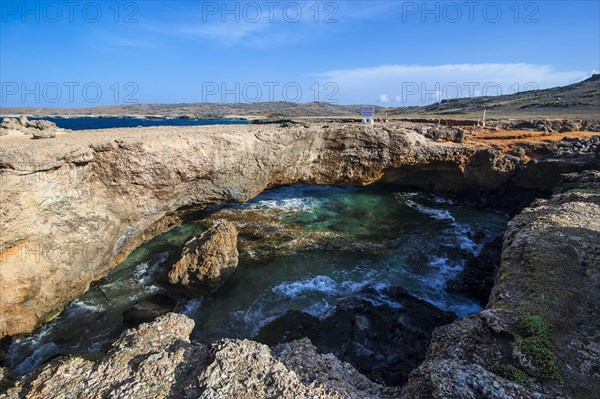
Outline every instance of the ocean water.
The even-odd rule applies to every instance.
[[[473,298],[447,293],[445,285],[462,271],[467,256],[478,254],[483,245],[503,233],[509,217],[465,207],[443,198],[414,192],[402,192],[379,188],[293,186],[268,191],[246,203],[214,206],[178,227],[141,246],[88,292],[67,306],[63,313],[31,335],[14,341],[7,354],[7,364],[19,375],[57,355],[99,352],[123,331],[122,314],[136,303],[165,290],[155,279],[168,266],[169,256],[178,252],[188,238],[203,232],[213,219],[226,219],[236,224],[239,230],[240,265],[234,275],[214,294],[187,300],[177,309],[197,321],[192,337],[200,342],[209,343],[221,338],[252,338],[264,324],[290,310],[302,310],[319,317],[327,315],[340,299],[370,286],[381,292],[377,303],[400,306],[382,293],[387,286],[402,286],[414,295],[461,317],[481,309]]]
[[[73,130],[81,130],[100,129],[115,128],[136,127],[140,126],[144,127],[159,126],[187,126],[210,125],[237,124],[247,124],[247,120],[196,120],[174,119],[155,119],[121,118],[57,118],[45,117],[43,118],[31,118],[32,120],[39,119],[44,119],[55,123],[58,127]]]

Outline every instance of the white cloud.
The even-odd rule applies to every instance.
[[[386,94],[381,94],[379,97],[379,101],[383,103],[387,103],[391,100],[389,100],[389,96]]]
[[[552,66],[521,63],[505,64],[451,64],[427,66],[419,65],[385,65],[372,67],[334,70],[316,74],[317,78],[324,82],[334,82],[340,87],[339,96],[342,103],[351,103],[379,101],[383,102],[380,93],[387,92],[385,99],[394,98],[394,106],[429,104],[446,98],[467,97],[486,95],[511,94],[518,91],[549,88],[577,82],[590,76],[591,72],[576,70],[557,71]]]

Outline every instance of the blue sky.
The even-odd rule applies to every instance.
[[[86,107],[127,103],[242,102],[284,100],[303,102],[318,100],[343,104],[369,103],[387,106],[422,105],[450,97],[505,94],[525,89],[554,87],[579,81],[600,70],[600,1],[443,1],[439,2],[387,1],[268,1],[114,1],[42,2],[1,1],[0,45],[1,106]]]

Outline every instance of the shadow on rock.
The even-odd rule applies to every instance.
[[[452,322],[456,317],[451,313],[445,312],[411,295],[402,288],[395,287],[379,291],[373,288],[367,288],[339,303],[333,313],[323,320],[303,312],[290,311],[263,327],[255,339],[270,346],[292,341],[305,337],[309,338],[321,353],[332,353],[341,360],[346,361],[374,381],[392,386],[403,385],[407,380],[409,373],[423,361],[431,338],[431,333],[435,328]]]

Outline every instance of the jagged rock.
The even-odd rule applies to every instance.
[[[429,128],[425,128],[423,132],[425,136],[433,140],[438,141],[448,141],[453,142],[460,143],[464,142],[465,138],[465,132],[462,128],[440,127],[433,127]]]
[[[373,380],[391,386],[400,386],[405,382],[409,374],[423,360],[432,330],[437,327],[454,321],[455,315],[440,310],[426,302],[411,295],[402,288],[394,287],[381,292],[368,288],[340,302],[331,315],[321,320],[303,312],[291,311],[263,327],[256,338],[260,342],[273,346],[279,343],[308,337],[321,353],[332,353],[340,359],[349,363]]]
[[[0,136],[9,135],[22,135],[24,132],[21,130],[25,127],[17,119],[13,118],[4,118],[0,124]]]
[[[216,291],[234,272],[238,264],[237,235],[237,229],[232,223],[224,220],[219,220],[214,223],[212,227],[198,237],[194,237],[185,244],[181,257],[172,267],[168,277],[170,283],[180,287],[193,296],[199,296]]]
[[[141,325],[138,329],[128,330],[103,357],[96,359],[81,357],[59,358],[39,369],[25,381],[20,381],[0,398],[15,399],[26,395],[28,399],[101,398],[138,398],[263,399],[271,398],[376,399],[392,398],[397,394],[396,390],[384,388],[368,380],[349,365],[330,355],[319,355],[309,341],[300,341],[284,344],[271,351],[267,346],[248,340],[224,340],[208,347],[190,342],[189,336],[195,324],[192,320],[180,314],[169,313],[150,323]]]
[[[511,382],[490,372],[477,364],[463,364],[456,362],[443,360],[435,363],[428,363],[413,373],[410,377],[420,382],[413,384],[412,382],[403,389],[400,399],[456,399],[460,398],[487,399],[511,399],[518,398],[523,399],[527,398],[536,399],[550,399],[549,396],[538,393],[534,393],[522,386]]]
[[[18,118],[4,118],[0,124],[0,135],[18,135],[22,134],[33,135],[34,139],[54,138],[57,132],[63,132],[66,130],[57,127],[55,123],[44,120],[38,120],[30,121],[25,115]]]
[[[407,384],[403,388],[402,399],[473,397],[483,399],[500,398],[561,398],[588,399],[600,391],[600,351],[597,344],[599,338],[600,324],[597,304],[600,300],[600,175],[597,170],[565,176],[565,182],[550,199],[536,201],[510,221],[504,237],[501,264],[487,309],[434,331],[426,359],[410,376]],[[534,337],[535,346],[526,346],[527,340]]]
[[[43,131],[46,130],[57,130],[59,129],[56,125],[55,123],[45,120],[38,120],[30,121],[26,119],[25,118],[25,123],[24,125],[25,127]],[[23,121],[21,121],[21,124],[23,124]]]
[[[278,345],[272,349],[273,355],[290,369],[295,372],[303,383],[315,387],[322,386],[324,390],[339,393],[342,398],[396,398],[401,390],[394,387],[388,387],[374,383],[349,364],[340,360],[331,353],[319,354],[317,349],[309,339],[305,338]]]
[[[465,267],[455,279],[449,281],[446,289],[450,292],[456,292],[477,299],[482,306],[486,305],[494,283],[500,262],[502,246],[502,237],[498,237],[491,242],[485,244],[478,256],[472,256],[468,257]]]

